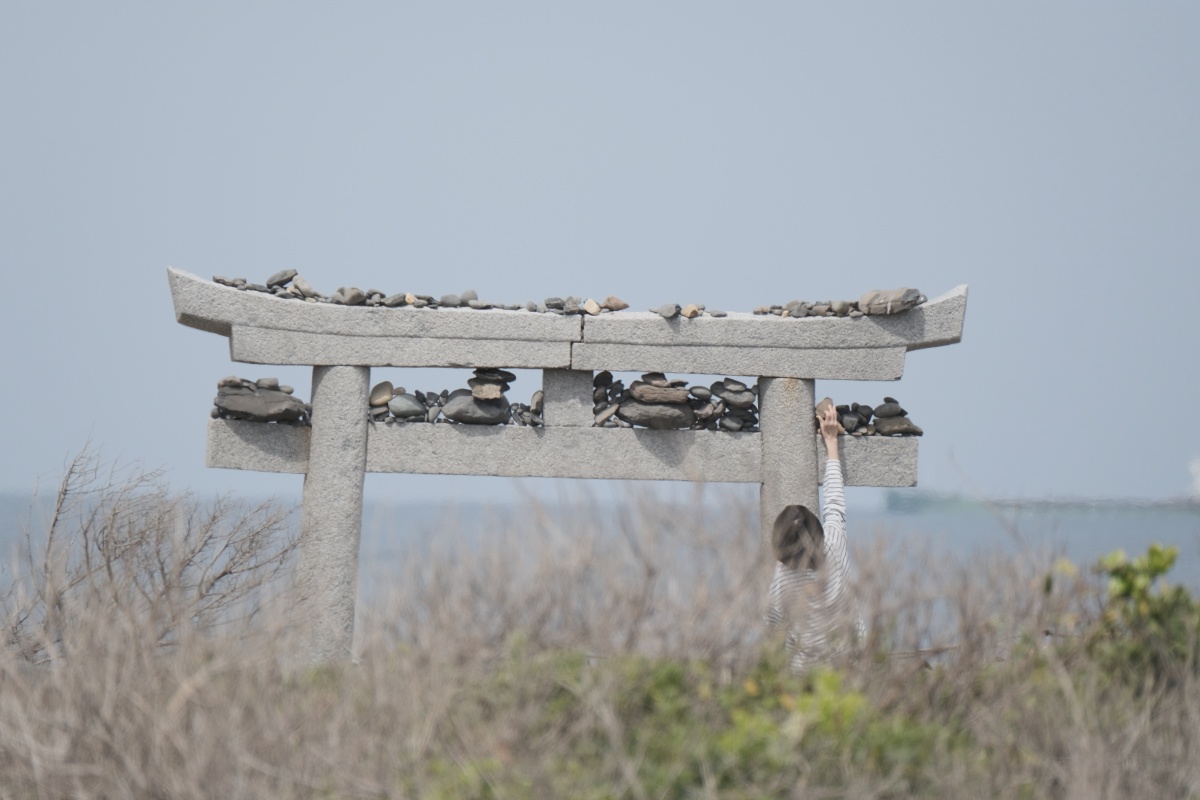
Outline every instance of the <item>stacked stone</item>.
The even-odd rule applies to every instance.
[[[327,296],[317,291],[292,268],[273,273],[262,285],[242,278],[213,277],[215,283],[246,291],[256,291],[284,299],[352,306],[381,307],[446,308],[495,309],[564,315],[595,315],[627,309],[629,304],[611,295],[601,301],[576,297],[549,297],[540,303],[532,301],[522,304],[504,304],[481,300],[474,290],[436,296],[404,292],[388,294],[380,290],[344,286]],[[892,290],[873,290],[863,294],[856,302],[847,300],[811,302],[794,300],[784,305],[765,305],[754,309],[753,314],[795,318],[812,317],[855,317],[901,313],[925,302],[927,298],[916,289],[906,287]],[[728,316],[725,311],[706,309],[705,305],[668,303],[650,310],[666,319]]]
[[[863,404],[855,403],[835,406],[842,432],[856,437],[876,435],[883,436],[923,436],[923,430],[909,419],[906,411],[893,397],[885,397],[882,403],[873,407]],[[832,399],[826,397],[816,406],[815,413],[819,421],[825,409],[833,405]]]
[[[645,373],[627,388],[607,370],[595,375],[593,394],[595,425],[601,427],[643,427],[661,430],[677,429],[743,431],[754,431],[758,429],[757,389],[731,378],[715,382],[710,387],[690,386],[686,380],[671,380],[659,372]]]
[[[768,305],[756,307],[752,312],[757,315],[772,315],[788,318],[821,317],[861,317],[865,315],[886,315],[904,312],[926,301],[926,297],[916,289],[906,287],[892,290],[873,290],[864,294],[856,301],[841,300],[812,302],[793,300],[784,305]]]
[[[302,425],[309,424],[312,410],[311,405],[304,403],[293,396],[293,387],[281,386],[277,378],[263,378],[253,381],[235,376],[230,376],[220,380],[217,385],[217,392],[211,414],[213,418]]]
[[[249,282],[244,278],[212,277],[215,283],[246,291],[256,291],[283,299],[351,306],[380,307],[396,308],[405,306],[430,309],[447,308],[466,308],[474,310],[491,310],[526,311],[564,315],[575,314],[597,315],[628,308],[628,304],[611,294],[603,302],[590,299],[551,297],[540,303],[531,301],[524,304],[505,304],[481,300],[473,289],[460,293],[437,296],[404,292],[389,294],[377,289],[363,289],[344,285],[328,296],[317,291],[293,269],[285,269],[274,274],[263,284]]]
[[[505,395],[516,375],[504,370],[478,367],[468,381],[468,387],[449,391],[408,393],[404,387],[395,387],[387,380],[372,388],[369,398],[369,413],[373,421],[389,424],[400,422],[452,422],[475,425],[497,425],[510,423],[525,426],[542,426],[541,392],[536,392],[531,404],[509,403]]]
[[[650,310],[668,320],[680,317],[692,319],[702,316],[706,313],[713,317],[726,317],[728,312],[717,310],[708,310],[704,304],[689,304],[684,306],[674,303],[669,303]]]

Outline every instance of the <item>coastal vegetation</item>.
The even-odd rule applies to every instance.
[[[1200,600],[1167,581],[1176,550],[1160,545],[1132,558],[1116,552],[1097,565],[1072,564],[1051,551],[950,559],[941,553],[900,553],[885,541],[859,542],[854,591],[869,634],[806,675],[789,674],[781,641],[766,634],[760,621],[770,558],[759,546],[755,510],[705,497],[671,505],[640,494],[568,513],[538,505],[483,532],[435,531],[388,574],[388,585],[361,610],[354,659],[312,667],[290,658],[288,581],[295,551],[294,515],[285,507],[204,501],[172,493],[155,474],[113,472],[85,455],[70,466],[47,516],[31,520],[29,546],[3,577],[4,648],[0,653],[0,797],[75,798],[518,798],[1011,797],[1015,798],[1200,797]]]

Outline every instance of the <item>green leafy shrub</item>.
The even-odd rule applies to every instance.
[[[1101,620],[1092,642],[1093,651],[1105,660],[1116,674],[1140,680],[1171,681],[1178,679],[1182,671],[1195,671],[1200,650],[1200,605],[1183,586],[1171,586],[1160,580],[1173,567],[1179,549],[1155,544],[1144,554],[1132,560],[1122,551],[1113,552],[1101,560],[1096,569],[1108,579],[1107,598]]]
[[[493,755],[438,763],[430,796],[485,797],[533,794],[594,798],[640,797],[687,798],[712,790],[724,798],[790,796],[798,785],[840,786],[866,778],[886,778],[899,797],[931,786],[935,753],[968,748],[970,739],[962,731],[874,708],[863,693],[846,687],[842,672],[821,668],[802,678],[790,674],[780,656],[767,655],[744,673],[721,680],[708,663],[621,656],[589,667],[583,659],[559,653],[501,664],[486,691],[455,708],[457,728],[472,728],[495,718],[513,719],[517,710],[539,699],[540,714],[527,718],[521,730],[511,729],[497,748],[512,757],[510,763]],[[539,772],[546,785],[533,786],[514,764],[528,764],[540,748],[555,753]]]

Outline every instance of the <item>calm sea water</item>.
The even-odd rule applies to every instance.
[[[942,553],[959,559],[986,553],[1016,553],[1026,549],[1058,551],[1080,566],[1090,566],[1107,553],[1120,549],[1135,557],[1154,543],[1178,546],[1179,559],[1168,578],[1200,595],[1200,507],[1108,506],[1064,506],[1038,505],[1020,508],[991,509],[976,505],[952,505],[914,510],[849,510],[849,534],[858,545],[880,538],[902,550]],[[460,535],[483,536],[500,522],[528,512],[515,506],[420,504],[400,508],[384,503],[366,503],[361,554],[365,592],[391,567],[444,530],[455,529]],[[30,518],[31,500],[27,497],[0,494],[0,553],[7,559],[24,540],[24,530]],[[34,519],[44,515],[44,509],[33,506]]]

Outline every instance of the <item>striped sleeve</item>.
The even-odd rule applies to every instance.
[[[829,459],[826,464],[824,484],[824,502],[822,510],[822,523],[825,535],[826,579],[825,601],[827,607],[833,607],[839,603],[844,593],[849,571],[849,562],[845,523],[846,517],[843,477],[839,460]]]

